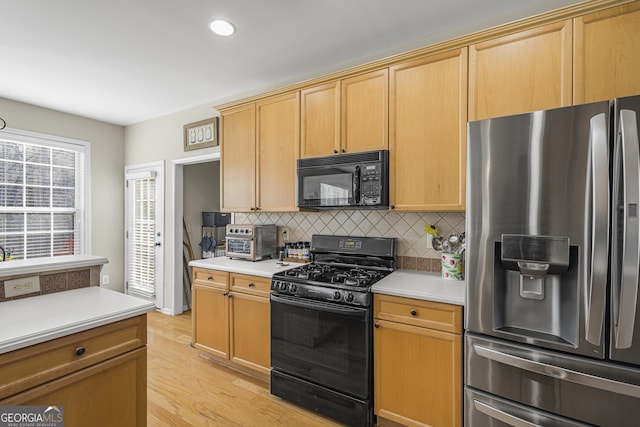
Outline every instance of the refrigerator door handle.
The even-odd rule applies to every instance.
[[[623,216],[622,270],[620,276],[620,289],[618,301],[612,301],[615,305],[614,312],[618,313],[615,330],[615,347],[619,349],[631,348],[634,329],[638,295],[638,284],[640,265],[640,233],[638,213],[640,194],[639,177],[640,159],[638,129],[635,110],[620,110],[620,131],[619,136],[622,148],[624,200],[622,208]]]
[[[600,345],[602,337],[606,302],[606,288],[608,268],[609,224],[609,186],[608,133],[606,114],[600,113],[590,119],[590,147],[592,204],[591,221],[591,253],[588,296],[588,310],[586,314],[586,340],[595,345]]]
[[[538,427],[540,425],[529,422],[518,417],[510,414],[502,410],[480,401],[476,399],[473,399],[474,407],[480,412],[492,418],[503,422],[509,425],[516,427]]]
[[[478,344],[473,344],[474,351],[480,356],[496,362],[550,377],[567,381],[586,386],[636,398],[640,398],[640,386],[605,378],[600,377],[556,366],[541,362],[530,360],[517,355],[508,354],[502,351],[498,351]]]

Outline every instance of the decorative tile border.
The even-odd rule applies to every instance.
[[[441,273],[441,258],[429,258],[406,256],[399,256],[397,260],[397,268],[400,269],[420,271],[436,273]]]
[[[0,302],[24,298],[85,287],[97,285],[91,280],[92,274],[92,270],[96,269],[100,272],[100,266],[88,268],[77,270],[62,271],[40,274],[40,290],[41,291],[8,298],[5,297],[4,280],[15,279],[21,277],[28,277],[32,275],[22,276],[7,277],[0,281]]]

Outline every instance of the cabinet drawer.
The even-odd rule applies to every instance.
[[[378,319],[393,321],[438,330],[460,334],[462,333],[462,308],[461,306],[415,299],[376,294],[374,296],[374,317]]]
[[[238,274],[232,274],[230,276],[230,290],[232,291],[245,293],[260,296],[268,296],[270,292],[271,279],[257,276]]]
[[[0,355],[0,399],[10,396],[75,371],[88,367],[146,345],[146,314],[49,341]]]
[[[212,270],[193,267],[193,278],[194,282],[202,285],[207,286],[225,289],[228,289],[229,277],[229,273],[224,271]]]

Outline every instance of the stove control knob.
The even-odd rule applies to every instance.
[[[279,286],[279,282],[275,281],[272,281],[271,286],[271,290],[277,290]]]
[[[288,286],[288,284],[286,283],[281,283],[280,286],[280,290],[285,291],[287,290]]]
[[[337,290],[334,294],[334,299],[336,300],[340,300],[341,298],[341,293],[338,291]]]
[[[295,284],[291,284],[290,288],[289,288],[291,293],[295,293],[297,289],[297,286]]]
[[[354,295],[352,293],[348,293],[348,295],[346,297],[346,301],[350,303],[354,301]]]

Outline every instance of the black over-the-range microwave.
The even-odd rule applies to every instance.
[[[297,206],[301,208],[318,209],[388,209],[389,203],[389,154],[388,150],[375,151],[313,158],[299,159],[297,163],[297,175],[298,183]]]

